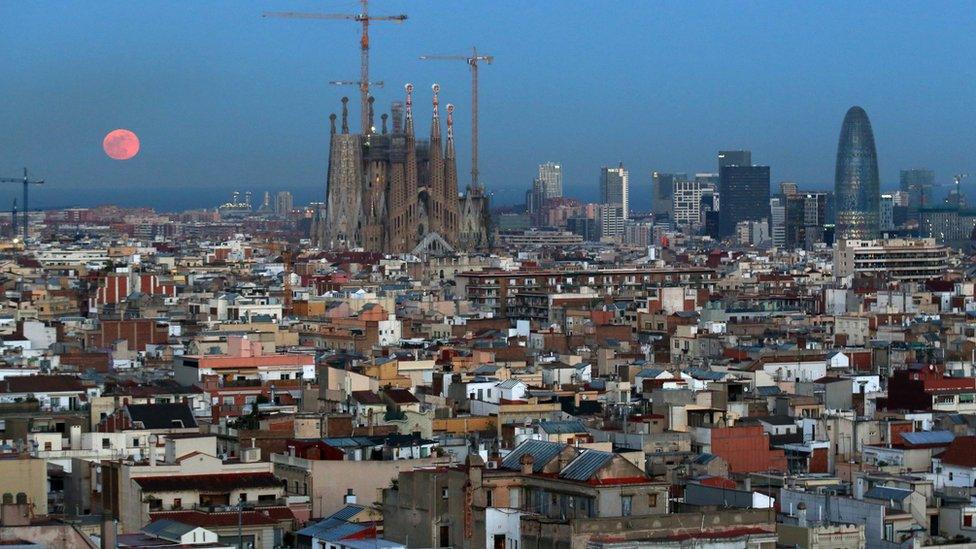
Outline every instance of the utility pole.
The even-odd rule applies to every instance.
[[[29,218],[29,186],[33,184],[44,184],[44,180],[33,180],[29,179],[26,166],[23,171],[23,178],[0,178],[0,183],[22,183],[23,187],[23,206],[22,225],[24,246],[26,250],[29,233],[29,228],[28,224]]]
[[[471,112],[472,119],[471,148],[472,159],[471,164],[471,188],[480,190],[478,164],[478,68],[480,61],[490,65],[495,58],[490,55],[479,54],[476,47],[472,47],[472,56],[458,55],[429,55],[419,56],[420,60],[458,60],[466,62],[470,66],[472,81],[472,89]]]
[[[361,6],[361,12],[357,14],[332,14],[289,12],[265,12],[262,17],[301,19],[312,19],[321,20],[342,19],[355,21],[361,24],[362,30],[360,42],[361,60],[359,84],[361,105],[361,126],[363,135],[367,135],[370,131],[368,120],[368,99],[370,95],[369,66],[369,26],[371,21],[391,21],[397,23],[401,23],[407,19],[407,15],[403,14],[388,16],[369,16],[368,5],[369,0],[360,0]]]

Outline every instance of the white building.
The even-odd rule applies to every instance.
[[[622,218],[625,220],[629,218],[629,172],[625,169],[621,163],[617,168],[605,167],[601,168],[601,179],[600,183],[601,195],[601,203],[606,204],[620,205],[622,209]]]
[[[672,220],[675,227],[697,227],[701,225],[701,205],[703,190],[703,185],[701,181],[675,181],[672,198]]]

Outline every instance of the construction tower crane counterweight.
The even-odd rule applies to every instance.
[[[360,90],[361,122],[362,134],[367,135],[371,130],[368,119],[370,89],[371,85],[383,86],[381,83],[370,83],[369,78],[369,26],[371,21],[389,21],[400,23],[407,19],[407,15],[403,14],[387,16],[379,16],[369,15],[368,8],[368,0],[360,0],[362,8],[361,12],[357,14],[333,14],[290,12],[265,12],[262,17],[298,19],[331,20],[341,19],[359,22],[362,26],[362,32],[360,40],[361,62],[359,82],[333,81],[334,84],[358,84]]]
[[[29,233],[29,228],[28,224],[29,218],[29,185],[44,184],[44,180],[31,180],[28,175],[28,169],[24,168],[22,178],[0,178],[0,183],[21,183],[23,186],[23,201],[22,220],[23,242],[26,249]]]
[[[480,190],[478,163],[478,68],[480,61],[490,65],[494,61],[494,56],[481,54],[473,46],[471,55],[429,55],[419,56],[420,60],[449,60],[466,62],[471,67],[472,86],[471,114],[472,118],[471,151],[472,158],[471,163],[471,189]]]

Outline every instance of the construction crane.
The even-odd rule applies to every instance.
[[[476,48],[472,47],[472,56],[458,55],[429,55],[419,56],[420,60],[445,60],[464,61],[470,66],[472,79],[472,89],[471,112],[472,119],[471,150],[472,157],[471,166],[471,188],[480,190],[478,164],[478,68],[480,61],[490,65],[495,58],[490,55],[479,54]]]
[[[360,0],[362,8],[360,14],[332,14],[289,12],[266,12],[262,16],[278,18],[326,20],[341,19],[359,22],[362,26],[362,33],[360,42],[361,58],[361,74],[358,83],[360,91],[361,107],[361,120],[362,134],[367,135],[370,131],[368,123],[368,101],[370,85],[369,76],[369,26],[371,21],[389,21],[401,23],[407,19],[407,15],[403,14],[387,16],[377,16],[369,15],[368,8],[368,0]]]
[[[28,219],[29,221],[29,185],[35,185],[44,184],[44,180],[33,180],[29,178],[26,166],[23,171],[23,178],[0,178],[0,183],[21,183],[23,186],[23,211],[22,220],[23,242],[26,249],[29,232]]]

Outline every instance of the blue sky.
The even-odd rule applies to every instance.
[[[632,201],[646,208],[652,171],[713,171],[718,148],[750,148],[755,162],[771,165],[773,181],[794,180],[807,187],[831,187],[837,137],[845,111],[854,103],[865,107],[875,128],[883,186],[895,185],[900,168],[927,166],[945,183],[957,172],[974,172],[975,3],[971,2],[649,2],[508,2],[419,2],[375,0],[370,7],[375,14],[408,13],[406,24],[374,24],[372,73],[388,85],[376,93],[378,107],[402,97],[402,83],[414,82],[420,131],[428,131],[430,83],[441,83],[443,102],[455,102],[461,174],[468,171],[469,72],[463,63],[418,61],[424,53],[462,53],[474,44],[497,59],[481,71],[481,176],[500,204],[518,201],[540,162],[554,159],[564,164],[567,194],[595,199],[600,165],[622,162],[631,170]],[[0,74],[4,80],[0,114],[0,173],[14,175],[25,164],[52,183],[38,195],[39,205],[110,200],[121,193],[150,204],[185,192],[210,205],[220,201],[229,190],[293,190],[301,201],[323,197],[329,114],[338,110],[341,95],[351,95],[355,128],[355,89],[330,87],[328,80],[358,78],[358,25],[346,21],[262,20],[261,11],[357,12],[358,2],[282,0],[257,2],[148,0],[139,2],[0,2]],[[133,129],[143,141],[140,155],[128,162],[111,161],[100,151],[103,134],[117,127]],[[0,193],[0,208],[7,209],[13,189]]]

